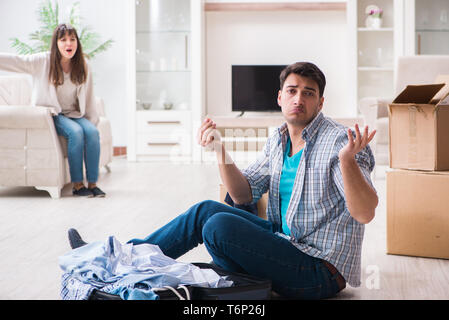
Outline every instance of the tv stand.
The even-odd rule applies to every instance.
[[[238,116],[237,114],[237,118],[242,117],[244,115],[245,111],[241,111],[241,112]]]

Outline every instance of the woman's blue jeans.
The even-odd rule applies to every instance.
[[[175,259],[202,243],[204,243],[215,264],[230,271],[250,274],[262,278],[271,280],[273,290],[284,297],[300,299],[319,299],[333,297],[339,290],[338,285],[335,278],[321,260],[304,254],[287,240],[275,234],[279,230],[270,222],[245,211],[214,201],[207,200],[196,204],[164,226],[143,239],[131,239],[129,243],[137,244],[148,243],[158,245],[165,255]]]
[[[59,113],[57,116],[53,116],[55,126],[57,134],[66,138],[67,140],[67,148],[68,158],[71,180],[73,182],[83,182],[83,159],[84,159],[86,171],[86,178],[88,182],[93,183],[97,182],[99,170],[100,144],[99,133],[95,125],[85,118],[69,118]]]

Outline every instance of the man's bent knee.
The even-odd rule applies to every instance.
[[[224,204],[217,201],[211,200],[204,200],[196,204],[197,206],[210,208],[210,209],[223,206]]]
[[[234,232],[236,227],[236,216],[229,213],[223,212],[218,212],[209,218],[205,224],[202,231],[203,241],[209,245],[213,246],[222,240],[226,240],[229,236],[230,232]]]
[[[194,211],[196,214],[205,215],[209,217],[215,214],[215,213],[223,211],[224,205],[226,209],[226,205],[216,201],[210,200],[205,200],[198,203],[193,206]]]

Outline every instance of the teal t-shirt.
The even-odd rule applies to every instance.
[[[282,232],[287,235],[290,235],[290,230],[287,225],[286,220],[286,215],[292,192],[296,175],[300,160],[302,155],[303,149],[298,152],[290,157],[288,156],[291,148],[290,137],[287,141],[287,146],[285,151],[279,189],[280,203],[282,222]]]

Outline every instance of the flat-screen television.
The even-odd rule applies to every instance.
[[[282,111],[278,105],[277,100],[278,93],[280,86],[279,76],[281,72],[286,66],[284,65],[232,65],[232,111],[239,111],[243,112],[248,111]]]

